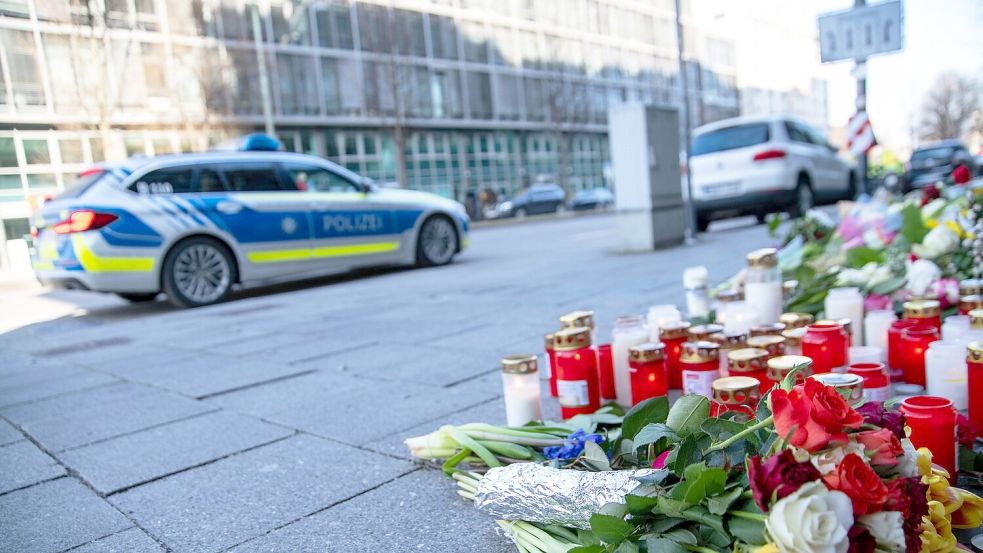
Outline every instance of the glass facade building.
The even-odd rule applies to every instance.
[[[269,98],[276,132],[286,149],[326,157],[369,177],[462,200],[487,188],[506,196],[546,174],[571,191],[603,185],[609,157],[605,116],[610,105],[632,101],[677,105],[679,98],[674,0],[0,0],[0,212],[9,239],[23,233],[33,198],[58,192],[89,164],[134,156],[202,150],[227,137],[264,129],[264,96]],[[690,24],[684,1],[685,38],[693,126],[738,114],[740,106],[728,40],[703,35]]]

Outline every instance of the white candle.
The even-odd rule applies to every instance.
[[[542,420],[542,414],[537,359],[536,355],[520,355],[503,358],[501,362],[507,425],[512,426],[522,426],[532,421]]]
[[[858,289],[854,287],[832,288],[827,295],[824,303],[826,318],[832,320],[849,319],[851,323],[852,343],[857,344],[863,344],[863,331],[862,322],[864,318],[863,298]]]
[[[888,330],[891,325],[897,318],[893,310],[876,310],[868,313],[864,319],[864,336],[866,345],[880,348],[884,357],[880,361],[885,363],[887,350]]]
[[[758,312],[752,307],[748,301],[740,300],[742,301],[735,301],[725,304],[725,331],[730,332],[747,334],[752,327],[760,323]]]
[[[654,343],[658,342],[661,328],[669,324],[682,321],[682,314],[675,305],[667,304],[655,305],[649,308],[647,318],[647,322],[649,330],[649,340]]]
[[[686,291],[687,311],[689,318],[706,317],[710,312],[708,282],[708,271],[706,267],[702,266],[686,268],[683,273],[683,286]]]
[[[854,346],[849,348],[848,353],[848,364],[867,363],[882,363],[885,354],[883,349],[875,346]]]
[[[946,318],[943,323],[941,329],[943,340],[955,340],[962,341],[963,337],[970,332],[970,320],[968,316],[964,315],[955,315]]]
[[[631,391],[629,356],[629,348],[646,342],[650,340],[649,332],[642,317],[638,314],[628,316],[621,316],[616,319],[614,329],[612,333],[612,358],[615,382],[616,398],[617,402],[624,407],[629,408],[633,405]]]
[[[946,398],[951,400],[955,408],[959,410],[964,410],[968,408],[968,386],[966,356],[966,346],[962,342],[950,340],[942,340],[930,343],[925,355],[926,381],[926,390],[927,394]]]
[[[781,277],[781,272],[777,265],[777,251],[771,247],[752,252],[747,255],[749,266],[745,273],[744,296],[746,302],[757,313],[757,324],[770,324],[778,321],[783,311],[783,283]]]

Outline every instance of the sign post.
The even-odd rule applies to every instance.
[[[854,7],[849,10],[821,15],[818,19],[821,59],[823,63],[850,60],[855,62],[855,76],[857,80],[856,114],[851,122],[861,117],[866,118],[866,60],[872,55],[897,51],[903,49],[903,26],[901,1],[894,0],[867,6],[866,0],[855,0]],[[860,174],[859,193],[867,193],[867,152],[872,143],[859,150],[853,144],[859,137],[850,134],[851,149],[856,151]]]

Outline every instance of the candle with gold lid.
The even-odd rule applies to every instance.
[[[979,294],[974,294],[960,297],[959,309],[960,308],[959,314],[966,315],[971,311],[978,309],[983,309],[983,295]]]
[[[629,347],[629,362],[631,374],[632,403],[636,404],[652,397],[666,396],[668,392],[668,385],[665,361],[665,346],[662,342],[655,343],[650,342]]]
[[[977,309],[970,311],[968,315],[970,323],[969,322],[970,329],[983,330],[983,309]]]
[[[785,312],[780,317],[778,321],[786,325],[787,329],[804,327],[810,324],[814,321],[814,316],[808,313],[792,312]]]
[[[746,257],[748,264],[745,274],[745,284],[744,288],[745,300],[750,308],[755,312],[757,324],[765,324],[777,322],[783,310],[783,284],[778,263],[777,249],[771,248],[763,248],[749,253]]]
[[[740,332],[729,332],[725,331],[711,334],[706,340],[719,344],[719,356],[720,370],[722,375],[726,375],[728,370],[728,358],[729,352],[738,349],[745,348],[748,334]]]
[[[590,310],[576,310],[560,316],[559,321],[562,329],[573,328],[588,328],[591,332],[592,343],[597,345],[596,327],[595,323],[594,312]]]
[[[733,350],[729,353],[728,364],[728,376],[743,376],[753,378],[759,382],[762,393],[771,388],[773,384],[767,377],[767,362],[769,355],[767,350],[751,347]]]
[[[803,337],[807,331],[806,327],[799,327],[788,329],[782,332],[782,337],[785,338],[786,354],[789,355],[801,355],[802,351],[801,343]]]
[[[783,295],[783,299],[787,300],[797,293],[799,289],[799,281],[794,279],[784,281],[782,287]]]
[[[557,379],[558,397],[561,409],[561,416],[566,419],[579,414],[591,414],[600,408],[600,396],[596,353],[592,346],[590,329],[586,327],[565,328],[554,334],[554,346],[557,364]]]
[[[983,294],[983,279],[976,278],[972,279],[966,279],[959,282],[960,296],[975,295],[979,295]]]
[[[761,336],[753,336],[747,339],[747,346],[750,348],[758,348],[767,351],[769,358],[786,354],[785,342],[785,338],[781,336],[767,335]]]
[[[978,428],[983,428],[983,341],[979,341],[968,344],[966,353],[968,398],[969,400],[968,413],[971,423]]]
[[[690,323],[685,321],[676,321],[678,322],[668,324],[660,330],[660,341],[665,344],[666,362],[666,366],[668,377],[668,384],[670,389],[678,390],[682,389],[682,381],[680,365],[680,357],[682,344],[688,340],[688,331],[690,327]]]
[[[716,410],[711,416],[717,416],[728,411],[735,411],[743,413],[752,418],[762,393],[759,388],[759,383],[756,379],[745,376],[731,376],[719,378],[713,381],[711,387]]]
[[[781,322],[753,326],[750,330],[750,337],[768,335],[781,336],[783,331],[786,329],[786,325]]]
[[[542,416],[537,355],[515,355],[502,358],[501,363],[507,424],[514,427],[522,426],[532,421],[541,420]]]
[[[926,300],[914,300],[903,303],[904,315],[904,319],[914,320],[920,324],[933,326],[937,329],[941,329],[941,306],[939,301],[930,299]]]
[[[684,342],[680,361],[682,370],[683,394],[691,394],[702,395],[708,398],[712,398],[712,382],[720,376],[719,363],[719,347],[716,343],[707,341]]]
[[[796,375],[796,383],[801,383],[808,376],[812,375],[812,368],[813,364],[812,359],[799,355],[784,355],[770,358],[767,362],[767,373],[769,380],[775,383],[780,383],[785,377],[790,372],[795,368],[801,368],[800,372]]]
[[[835,389],[842,395],[851,406],[856,406],[864,401],[863,390],[863,378],[858,375],[850,373],[822,373],[809,377]]]
[[[720,324],[726,324],[726,308],[727,304],[737,301],[742,301],[744,298],[743,291],[736,289],[731,289],[718,292],[715,297],[715,304],[716,322]]]
[[[717,324],[703,324],[701,325],[694,325],[689,327],[688,332],[689,341],[705,341],[713,334],[721,332],[724,330],[723,325]]]

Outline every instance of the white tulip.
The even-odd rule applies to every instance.
[[[907,273],[907,288],[912,294],[920,296],[925,294],[929,288],[931,284],[937,280],[942,276],[942,272],[936,264],[926,259],[919,259],[913,262],[908,262]]]
[[[848,531],[854,521],[851,502],[848,496],[840,491],[829,491],[821,481],[806,483],[795,492],[776,502],[772,507],[766,522],[767,531],[780,552],[793,553],[845,553],[849,548]]]
[[[940,224],[929,231],[923,239],[921,244],[916,244],[912,245],[912,252],[921,258],[934,259],[957,249],[960,243],[959,236],[954,231],[944,224]]]
[[[877,543],[878,549],[891,552],[900,552],[905,551],[906,547],[902,513],[894,511],[883,511],[862,516],[857,519],[857,523],[867,528]]]

